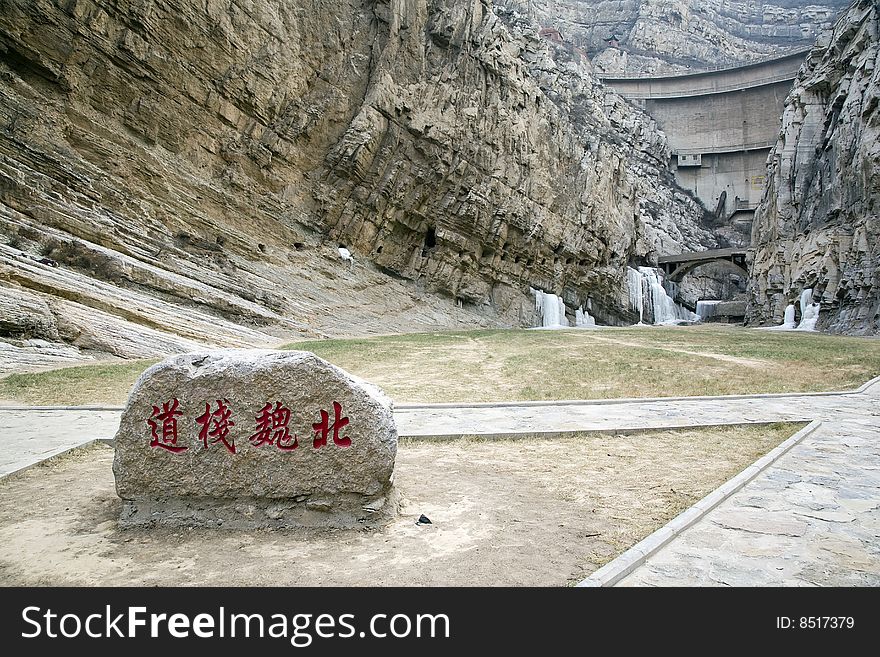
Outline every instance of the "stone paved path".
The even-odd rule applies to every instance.
[[[755,422],[800,421],[859,413],[863,406],[863,394],[834,394],[751,397],[730,397],[578,402],[552,402],[490,405],[399,405],[395,410],[395,418],[401,437],[455,437],[472,434],[502,436],[521,436],[579,431],[640,430]],[[21,409],[0,407],[0,476],[4,475],[91,441],[112,439],[118,427],[121,409],[88,410],[82,409]]]
[[[400,405],[394,412],[401,437],[452,437],[475,434],[500,437],[601,430],[606,431],[644,430],[743,423],[822,420],[821,426],[743,488],[675,538],[619,583],[623,585],[880,585],[880,377],[856,392],[732,397],[456,405]],[[92,440],[113,438],[121,410],[48,409],[0,409],[0,477]]]
[[[592,402],[576,402],[501,404],[399,406],[395,411],[395,419],[401,436],[456,436],[472,434],[487,434],[509,436],[562,432],[651,429],[821,419],[830,421],[866,412],[867,400],[866,393],[771,396],[618,400]],[[879,383],[871,388],[880,388]]]
[[[48,410],[16,410],[0,409],[0,477],[4,476],[94,440],[112,439],[119,425],[120,411]]]
[[[666,545],[616,585],[623,586],[880,586],[880,392],[875,384],[873,395],[867,397],[864,415],[855,414],[822,423],[820,427],[744,487]]]

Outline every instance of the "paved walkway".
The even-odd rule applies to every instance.
[[[730,496],[713,494],[706,498],[708,513],[694,507],[590,577],[581,585],[661,586],[880,586],[880,380],[874,380],[858,394],[813,398],[812,418],[822,420],[811,432]]]
[[[46,459],[95,440],[112,439],[119,425],[121,411],[45,410],[16,410],[0,409],[0,477],[25,468]]]
[[[824,423],[770,467],[667,544],[616,585],[627,586],[880,586],[880,414],[875,410],[872,417]]]
[[[864,393],[837,394],[589,401],[456,405],[399,405],[394,413],[400,437],[454,437],[476,435],[500,437],[521,437],[585,431],[624,431],[784,421],[807,421],[817,418],[829,419],[862,412]],[[0,408],[0,477],[91,441],[112,439],[118,427],[121,408],[87,410],[82,408],[60,409]]]
[[[585,431],[618,431],[790,421],[833,420],[865,413],[868,407],[866,393],[777,395],[697,398],[612,400],[592,402],[574,402],[499,404],[399,406],[394,412],[400,436],[429,437],[454,437],[473,434],[516,437],[540,434]],[[880,389],[880,382],[871,388]]]
[[[853,584],[880,585],[880,377],[856,392],[731,397],[449,405],[399,405],[394,412],[400,436],[445,438],[471,434],[499,437],[543,436],[580,431],[628,431],[731,424],[821,420],[820,426],[737,492],[667,542],[661,529],[653,542],[661,547],[618,582],[623,585],[849,585]],[[93,440],[112,438],[119,423],[120,409],[0,409],[0,477]]]

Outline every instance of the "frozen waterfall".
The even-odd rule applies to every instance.
[[[813,290],[812,288],[808,288],[803,290],[800,296],[800,306],[801,316],[803,317],[806,313],[808,306],[812,304]]]
[[[535,295],[535,308],[541,319],[541,328],[568,328],[572,325],[566,315],[566,307],[561,297],[543,291],[530,288],[531,292]],[[596,320],[589,314],[590,304],[589,300],[586,306],[575,310],[575,327],[596,327]]]
[[[795,330],[800,331],[815,331],[817,322],[819,318],[820,304],[813,302],[813,289],[805,289],[802,293],[800,299],[801,317],[801,321]]]
[[[638,313],[639,317],[638,325],[643,323],[644,314],[644,310],[642,288],[642,277],[638,270],[627,267],[627,280],[629,295],[629,305],[631,310]]]
[[[801,322],[794,331],[816,331],[816,324],[819,320],[819,311],[822,306],[817,303],[813,303],[813,290],[809,287],[801,293]]]
[[[647,316],[653,318],[653,324],[667,324],[682,320],[691,321],[697,321],[700,317],[675,303],[669,295],[663,285],[662,277],[659,270],[647,267],[639,267],[638,269],[628,268],[627,275],[630,308],[639,313],[639,324],[642,324]]]
[[[576,309],[576,326],[581,327],[595,327],[596,323],[595,319],[589,314],[588,310],[582,308]]]
[[[795,319],[796,308],[794,304],[789,304],[785,309],[783,323],[779,325],[770,327],[764,327],[768,330],[779,330],[781,331],[796,330],[797,323]]]
[[[535,305],[537,313],[541,316],[543,328],[552,328],[569,327],[570,324],[565,314],[565,305],[561,297],[553,294],[548,294],[541,290],[530,289],[535,296]]]
[[[820,303],[813,303],[813,289],[803,289],[799,299],[799,303],[801,312],[801,320],[799,325],[795,320],[796,310],[796,306],[792,304],[787,305],[784,312],[783,324],[768,328],[775,330],[815,331],[817,322],[819,317]]]
[[[816,303],[811,303],[807,308],[805,313],[802,317],[801,322],[795,330],[800,331],[816,331],[816,327],[819,317],[820,304]]]

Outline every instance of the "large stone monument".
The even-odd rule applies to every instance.
[[[148,369],[133,387],[118,430],[113,468],[118,495],[123,499],[121,526],[159,524],[180,526],[271,527],[347,527],[378,523],[393,516],[397,506],[392,485],[397,438],[390,400],[377,388],[359,380],[307,351],[220,350],[174,356]]]

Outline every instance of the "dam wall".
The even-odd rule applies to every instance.
[[[671,148],[670,168],[681,186],[692,191],[717,218],[731,224],[747,242],[754,213],[766,187],[766,160],[778,137],[784,103],[808,51],[799,51],[785,56],[733,68],[724,68],[683,75],[652,77],[605,77],[603,82],[648,113],[666,134]]]

